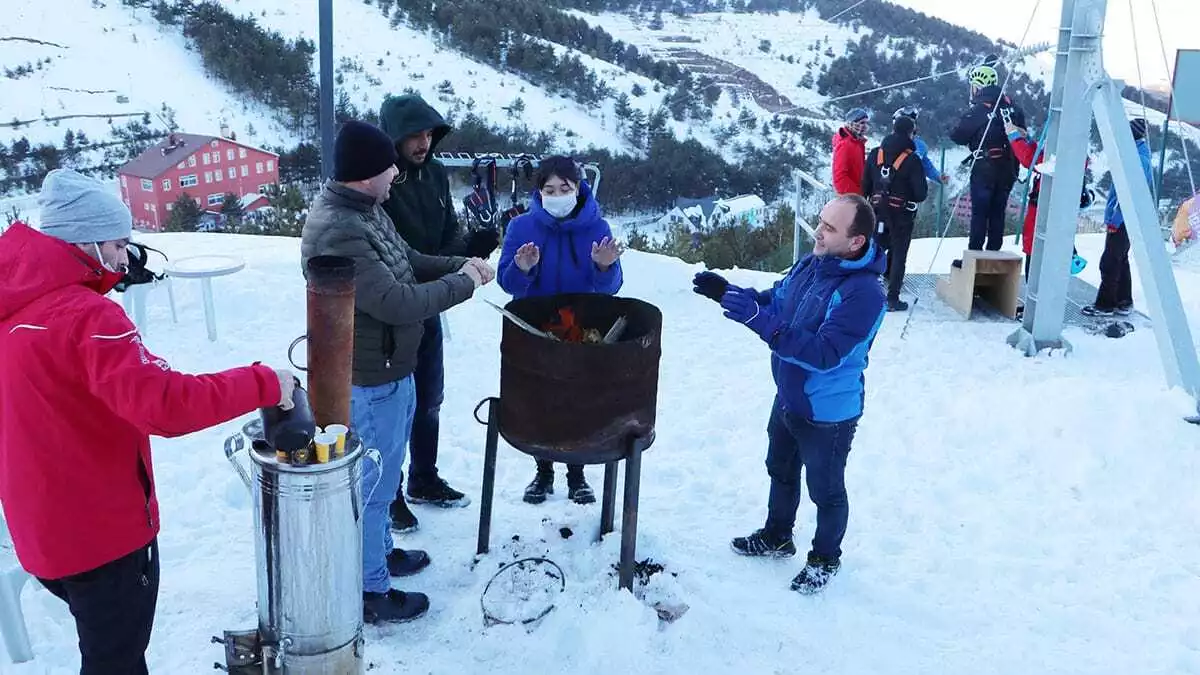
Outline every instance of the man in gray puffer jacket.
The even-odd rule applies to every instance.
[[[335,141],[333,178],[312,204],[302,235],[302,262],[319,255],[345,256],[356,261],[355,318],[351,408],[352,428],[368,447],[377,448],[382,455],[382,476],[369,469],[363,470],[363,561],[364,619],[371,623],[409,621],[425,613],[430,605],[425,594],[392,590],[390,577],[413,575],[431,562],[425,551],[393,549],[388,512],[398,488],[416,404],[413,373],[424,321],[470,298],[476,288],[493,280],[494,272],[482,259],[423,255],[412,249],[399,235],[381,206],[397,173],[397,155],[391,139],[375,126],[353,120],[343,125]]]

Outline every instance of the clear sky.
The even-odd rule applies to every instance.
[[[1146,85],[1167,83],[1169,70],[1164,62],[1154,9],[1156,5],[1169,65],[1173,70],[1176,49],[1200,48],[1200,0],[1109,0],[1106,17],[1104,58],[1106,67],[1111,76],[1125,80],[1129,85],[1138,83],[1139,55],[1142,78]],[[997,3],[990,0],[891,0],[891,1],[972,29],[994,39],[1002,38],[1018,45],[1036,5],[1037,11],[1027,40],[1028,44],[1046,41],[1056,42],[1058,25],[1062,9],[1062,0],[1003,0]]]

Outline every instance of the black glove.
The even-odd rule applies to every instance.
[[[499,245],[500,240],[498,231],[493,229],[479,229],[471,232],[468,236],[466,242],[466,257],[488,259],[490,256]]]
[[[694,288],[694,292],[709,298],[719,303],[729,287],[729,282],[721,276],[708,270],[695,275],[693,280]]]

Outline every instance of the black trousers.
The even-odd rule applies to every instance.
[[[906,270],[906,263],[915,225],[915,212],[884,207],[876,207],[875,212],[878,221],[883,224],[883,231],[877,235],[877,244],[887,252],[887,267],[886,276],[888,284],[887,297],[889,301],[898,300],[902,288]]]
[[[1126,226],[1122,226],[1114,231],[1109,231],[1106,236],[1105,245],[1099,264],[1101,279],[1094,306],[1099,309],[1111,310],[1133,306],[1131,273],[1129,260],[1130,242]]]
[[[1011,181],[993,176],[988,172],[983,172],[971,178],[970,193],[972,210],[968,243],[968,250],[982,250],[997,251],[1001,249],[1005,226],[1005,217],[1008,201],[1013,185]]]
[[[440,408],[444,399],[444,352],[441,316],[434,316],[423,321],[423,334],[418,349],[416,366],[413,375],[416,392],[416,407],[409,442],[409,481],[411,486],[433,483],[439,479],[437,465],[440,424]],[[398,491],[398,499],[402,498]]]
[[[67,604],[76,621],[81,659],[80,675],[148,675],[145,653],[149,643],[156,607],[160,574],[157,539],[149,545],[90,571],[55,580],[38,579],[44,587]]]
[[[552,473],[554,464],[552,461],[537,459],[536,462],[537,468],[539,473]],[[578,465],[568,464],[568,477],[583,477],[583,465]]]

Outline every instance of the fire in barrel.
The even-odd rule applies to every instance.
[[[534,457],[558,462],[588,464],[604,463],[625,457],[632,438],[644,438],[647,445],[654,437],[661,342],[662,314],[656,307],[643,301],[600,294],[564,294],[515,300],[504,307],[514,320],[505,321],[502,330],[499,432],[510,445]]]

